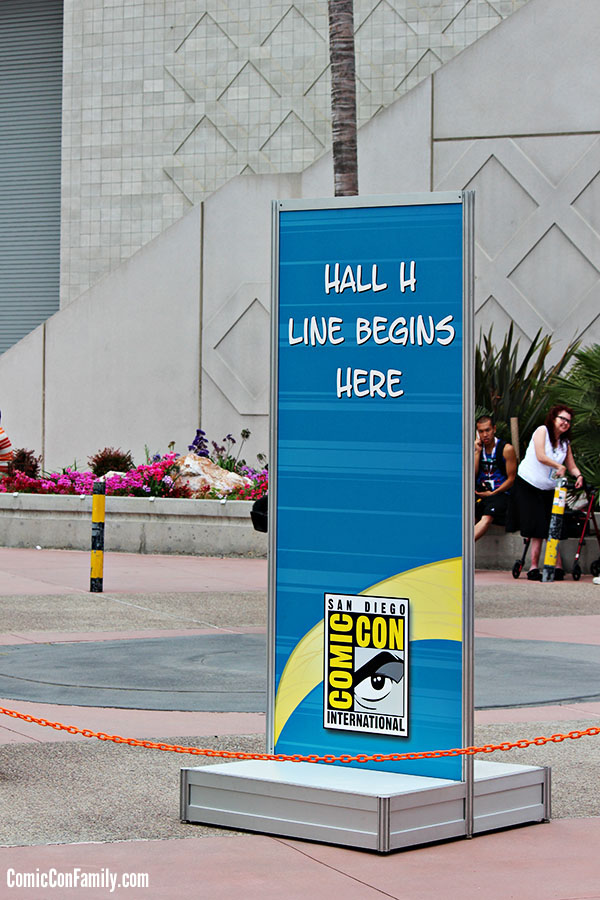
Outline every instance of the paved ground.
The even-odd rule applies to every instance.
[[[264,712],[266,707],[266,643],[264,634],[218,634],[213,633],[118,640],[62,642],[49,644],[33,643],[3,647],[0,653],[0,695],[17,699],[65,704],[139,709],[226,712]]]
[[[150,887],[137,890],[116,889],[112,896],[224,898],[304,898],[308,890],[316,899],[339,894],[349,899],[388,897],[418,900],[482,897],[600,898],[600,736],[510,752],[510,762],[553,766],[553,820],[550,824],[517,829],[383,857],[340,848],[180,824],[178,816],[179,767],[200,759],[91,740],[0,715],[0,895],[27,898],[85,896],[110,897],[109,889],[9,889],[10,872],[71,872],[76,866],[105,878],[130,872],[149,873]],[[195,641],[257,642],[266,628],[266,562],[258,560],[113,555],[107,556],[104,595],[89,595],[89,554],[73,552],[0,549],[0,674],[15,675],[14,660],[30,655],[20,675],[47,686],[44,701],[0,699],[0,706],[106,733],[224,749],[264,749],[264,716],[259,712],[162,711],[68,704],[54,693],[58,679],[48,677],[47,652],[61,652],[69,675],[74,652],[85,665],[86,653],[116,653],[121,662],[119,673],[106,666],[111,688],[124,686],[128,648],[136,649],[147,679],[157,687],[146,646],[190,646]],[[573,699],[569,678],[578,686],[577,697],[599,695],[598,665],[600,641],[600,588],[589,579],[544,586],[499,573],[478,573],[476,580],[476,629],[481,649],[480,678],[504,693],[503,709],[482,709],[476,713],[476,742],[496,742],[585,728],[600,721],[600,701]],[[532,672],[515,668],[535,656],[538,698],[526,696]],[[95,690],[99,680],[95,664],[89,672]],[[0,678],[0,693],[14,694]],[[523,701],[542,705],[522,707]]]
[[[0,638],[0,696],[13,699],[67,705],[156,710],[231,712],[264,712],[266,708],[266,634],[199,630],[150,634],[142,632],[73,634],[55,632],[51,640],[42,632],[27,638],[14,632]],[[541,641],[535,619],[517,619],[534,627],[520,634],[512,621],[487,623],[488,635],[475,637],[475,709],[485,709],[600,700],[600,646],[593,643],[594,631],[590,631],[590,617],[569,619],[562,617],[550,623],[553,640]],[[560,633],[562,623],[572,626]]]

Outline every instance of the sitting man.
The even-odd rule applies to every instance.
[[[477,437],[475,443],[475,494],[476,498],[475,511],[476,523],[474,533],[475,542],[487,532],[492,523],[504,524],[508,505],[508,494],[515,480],[517,468],[516,454],[513,446],[496,437],[496,427],[491,416],[483,414],[476,422]]]

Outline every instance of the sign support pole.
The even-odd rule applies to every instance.
[[[464,193],[463,240],[463,399],[463,613],[463,746],[473,746],[474,736],[474,545],[473,536],[474,520],[473,499],[474,495],[473,428],[475,399],[474,366],[474,193],[468,191]],[[466,838],[472,838],[474,831],[474,761],[472,756],[465,756],[463,763],[463,778],[466,784],[465,815]]]

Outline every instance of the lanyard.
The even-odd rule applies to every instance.
[[[482,446],[483,462],[489,465],[491,463],[495,460],[498,441],[496,437],[493,452],[489,457],[487,454],[484,446]]]

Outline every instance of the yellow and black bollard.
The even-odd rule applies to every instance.
[[[558,546],[561,537],[567,492],[567,477],[558,478],[554,494],[553,503],[548,536],[545,553],[542,582],[553,582],[556,565]]]
[[[92,519],[91,564],[90,592],[103,592],[103,564],[104,542],[105,504],[105,493],[106,487],[105,482],[96,481],[93,486]]]

